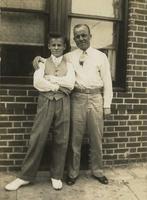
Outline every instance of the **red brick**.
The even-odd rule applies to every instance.
[[[115,130],[118,131],[128,131],[129,129],[129,127],[125,126],[118,126],[120,127],[115,127]]]
[[[3,102],[14,102],[15,100],[15,98],[14,97],[10,97],[6,96],[8,97],[0,97],[0,101]]]
[[[0,160],[0,165],[8,165],[6,166],[10,165],[13,165],[14,163],[14,161],[12,160]]]
[[[137,143],[129,143],[128,142],[127,147],[140,147],[141,144],[139,142]]]
[[[26,120],[26,116],[10,116],[9,119],[9,121],[25,121]]]
[[[25,155],[26,154],[21,154],[23,153],[19,154],[21,153],[17,154],[16,153],[14,154],[14,153],[10,155],[10,157],[9,155],[10,159],[24,159]]]
[[[4,134],[6,135],[0,135],[0,139],[3,140],[12,140],[13,139],[13,135],[8,135]]]
[[[16,102],[34,102],[34,98],[32,97],[16,97]]]
[[[3,89],[0,89],[0,95],[7,95],[7,90]]]
[[[122,142],[128,142],[128,138],[115,138],[115,140],[114,141],[119,143]]]
[[[12,88],[9,92],[9,95],[22,96],[27,96],[27,91],[23,90],[17,90],[19,89],[12,90]]]
[[[138,153],[134,154],[129,154],[128,158],[140,158],[140,154],[136,154]]]
[[[12,149],[12,148],[13,147],[0,147],[0,152],[6,153],[14,151]]]
[[[10,122],[0,122],[0,127],[6,127],[7,128],[8,127],[12,127],[12,123]]]
[[[25,133],[25,129],[23,128],[11,128],[13,129],[8,129],[8,133]]]
[[[26,144],[26,142],[24,141],[10,141],[8,142],[9,146],[25,146]]]

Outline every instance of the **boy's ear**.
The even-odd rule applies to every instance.
[[[64,50],[66,50],[67,46],[68,45],[64,44]]]

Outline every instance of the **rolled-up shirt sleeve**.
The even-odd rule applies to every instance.
[[[104,56],[103,61],[101,65],[100,71],[101,77],[103,81],[103,89],[104,95],[103,93],[104,101],[104,108],[110,108],[112,100],[113,95],[112,84],[110,69],[110,65],[106,55],[104,53],[103,56]]]
[[[73,66],[71,63],[67,63],[67,68],[68,70],[66,75],[61,77],[55,76],[48,76],[52,83],[57,83],[59,86],[64,87],[71,90],[74,88],[75,80],[75,74]]]
[[[45,64],[40,62],[39,65],[39,69],[38,69],[34,72],[33,81],[33,86],[38,90],[44,92],[53,91],[57,91],[59,89],[59,85],[56,83],[52,83],[44,78],[44,76]]]

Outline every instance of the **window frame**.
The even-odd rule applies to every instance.
[[[5,12],[20,13],[24,13],[37,14],[43,16],[44,20],[45,28],[44,43],[41,44],[37,43],[23,43],[21,44],[16,42],[16,43],[9,44],[11,43],[0,42],[0,48],[2,48],[4,46],[18,46],[39,47],[43,47],[43,54],[46,55],[47,53],[47,42],[48,38],[49,22],[49,11],[48,6],[50,5],[47,5],[45,10],[40,10],[24,8],[23,10],[23,8],[5,7],[0,7],[0,13]],[[6,83],[7,85],[12,84],[16,85],[19,84],[32,85],[32,77],[28,76],[18,76],[20,77],[14,76],[1,76],[0,74],[0,83],[5,85]],[[1,54],[0,56],[1,58]],[[1,69],[1,65],[0,67]]]

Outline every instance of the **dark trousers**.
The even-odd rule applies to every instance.
[[[48,137],[49,132],[51,125],[53,125],[52,142],[53,149],[52,150],[52,156],[50,174],[51,172],[51,177],[57,179],[61,179],[63,175],[64,170],[65,160],[67,150],[69,134],[70,109],[70,101],[69,96],[66,96],[58,100],[52,99],[54,100],[50,100],[42,95],[40,95],[38,101],[37,113],[36,116],[32,130],[30,139],[29,148],[25,158],[24,161],[22,168],[21,173],[19,177],[25,180],[32,181],[35,179],[40,163],[45,145]]]
[[[71,132],[70,147],[68,162],[69,163],[68,168],[68,174],[71,178],[75,178],[78,176],[80,167],[81,149],[83,138],[85,132],[88,132],[90,141],[90,147],[91,151],[90,154],[91,170],[93,175],[96,176],[102,176],[103,170],[102,171],[103,166],[102,157],[102,147],[103,125],[103,102],[102,95],[100,94],[91,94],[77,93],[73,93],[71,96]]]

